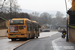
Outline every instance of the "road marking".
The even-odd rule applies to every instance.
[[[61,38],[58,38],[54,40],[53,39],[52,43],[54,50],[59,50],[58,46],[56,42],[57,41]]]

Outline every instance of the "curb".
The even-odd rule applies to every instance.
[[[21,44],[17,46],[12,50],[14,50],[18,48],[24,44],[30,41],[31,40],[28,40],[26,41]]]

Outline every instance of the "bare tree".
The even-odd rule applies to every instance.
[[[19,7],[17,3],[17,0],[1,0],[0,3],[0,9],[1,7],[0,12],[0,16],[5,17],[7,17],[3,14],[8,14],[9,15],[8,18],[10,17],[11,19],[14,15],[15,18],[16,16],[21,9]]]
[[[56,16],[56,21],[57,21],[56,25],[62,25],[63,23],[62,24],[63,16],[64,16],[63,13],[62,13],[59,11],[57,11]]]
[[[0,0],[0,7],[3,13],[4,12],[4,13],[9,13],[9,12],[12,12],[13,13],[13,12],[19,12],[20,9],[19,6],[18,7],[17,0]],[[3,7],[2,6],[3,6]],[[2,7],[2,8],[1,7]]]
[[[32,12],[31,14],[34,16],[39,16],[39,13],[37,12]]]
[[[51,24],[51,15],[49,13],[45,12],[41,14],[40,17],[41,24]]]

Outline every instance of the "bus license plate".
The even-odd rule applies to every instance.
[[[63,33],[64,35],[66,34],[64,33]]]
[[[9,36],[11,37],[15,37],[14,34],[13,36]]]

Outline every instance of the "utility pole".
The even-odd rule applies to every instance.
[[[66,41],[69,41],[69,37],[67,36],[69,36],[68,31],[68,14],[66,14],[67,21],[66,25],[67,23],[66,29],[67,27],[67,31],[66,34],[67,32]],[[67,13],[67,4],[66,0],[65,1],[66,11]]]

